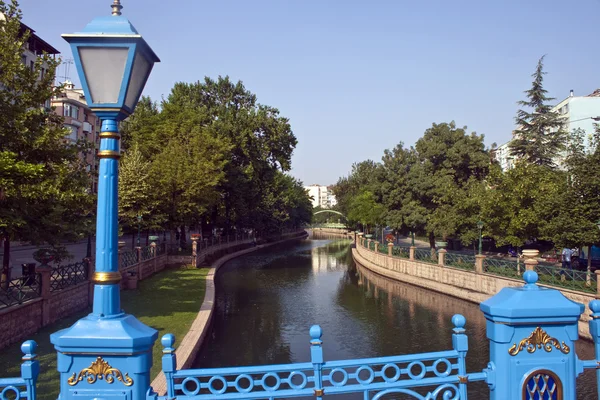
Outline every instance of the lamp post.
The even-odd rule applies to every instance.
[[[414,247],[415,245],[415,229],[413,225],[413,228],[411,232],[411,246]]]
[[[118,269],[118,223],[117,219],[118,181],[118,160],[120,156],[120,135],[117,124],[133,112],[154,64],[160,61],[152,50],[126,17],[122,16],[120,0],[114,0],[112,4],[112,16],[94,18],[81,32],[62,36],[70,44],[86,100],[90,108],[103,122],[100,134],[98,198],[97,208],[95,272],[91,278],[94,284],[94,293],[92,313],[81,319],[69,328],[52,334],[50,338],[58,353],[58,367],[61,387],[59,400],[75,399],[83,393],[93,390],[92,398],[105,398],[114,396],[116,388],[106,382],[94,385],[95,380],[85,379],[85,371],[98,369],[98,365],[108,368],[120,377],[118,391],[131,400],[145,399],[150,384],[151,350],[157,336],[157,331],[143,324],[133,316],[125,314],[120,308],[120,286],[121,274]]]
[[[477,226],[479,230],[479,239],[478,254],[481,255],[482,253],[482,229],[484,225],[483,221],[479,220],[477,223]]]
[[[138,224],[137,241],[137,247],[140,247],[140,236],[141,226],[142,216],[138,214],[137,219]]]

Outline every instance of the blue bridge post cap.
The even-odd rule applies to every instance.
[[[309,333],[311,338],[311,341],[318,341],[321,339],[323,331],[321,327],[318,325],[313,325],[310,329]]]
[[[600,300],[596,299],[597,300],[592,300],[589,304],[589,306],[590,310],[594,313],[600,313]]]
[[[175,342],[175,338],[176,339],[174,335],[170,333],[166,333],[168,334],[163,335],[161,339],[161,343],[164,348],[168,349],[172,348]]]
[[[464,328],[466,324],[466,319],[463,315],[459,314],[455,314],[452,318],[452,322],[456,329],[464,330]]]
[[[524,272],[523,277],[523,278],[527,285],[535,285],[538,281],[539,278],[538,273],[532,270],[528,270]]]
[[[28,359],[35,358],[36,356],[35,352],[37,348],[37,344],[35,341],[31,340],[26,340],[21,346],[21,350],[24,355],[25,355],[24,359]]]

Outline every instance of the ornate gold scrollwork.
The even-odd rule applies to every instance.
[[[538,349],[543,349],[547,352],[551,352],[555,348],[565,354],[569,354],[570,350],[569,346],[565,344],[565,342],[560,343],[557,339],[552,337],[540,327],[536,327],[530,336],[520,341],[518,345],[516,343],[507,351],[511,356],[515,356],[526,347],[527,352],[533,353]]]
[[[126,386],[131,386],[133,383],[133,379],[129,377],[126,372],[124,376],[121,371],[115,368],[112,368],[102,357],[98,357],[89,367],[81,370],[78,375],[75,372],[67,381],[70,386],[75,386],[85,378],[89,384],[93,384],[98,380],[105,380],[108,384],[112,384],[115,380],[115,378]]]

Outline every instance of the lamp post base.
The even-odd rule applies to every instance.
[[[150,371],[152,364],[152,348],[158,334],[156,330],[145,325],[131,315],[123,314],[107,317],[101,317],[91,314],[81,319],[69,328],[57,332],[51,335],[51,340],[58,354],[57,368],[60,374],[60,391],[59,400],[106,398],[128,400],[141,400],[146,398],[151,382]]]

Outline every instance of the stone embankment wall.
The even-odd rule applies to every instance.
[[[313,228],[309,230],[309,236],[322,237],[339,237],[353,239],[355,234],[351,231],[347,229],[325,228]]]
[[[205,294],[203,302],[197,315],[190,329],[176,349],[177,370],[185,369],[191,367],[202,344],[209,330],[214,308],[215,298],[216,292],[214,280],[220,268],[228,261],[232,259],[270,246],[288,241],[307,238],[308,234],[305,230],[283,234],[279,240],[236,252],[225,256],[217,260],[211,265],[205,280]],[[155,392],[162,396],[166,394],[166,381],[162,371],[153,381],[151,385]],[[160,345],[160,338],[155,345]],[[154,362],[160,362],[160,360],[154,360]]]
[[[51,290],[51,268],[41,268],[37,270],[40,279],[41,291],[39,297],[26,301],[21,304],[0,308],[0,349],[14,343],[23,341],[43,327],[69,316],[86,309],[93,302],[93,283],[87,280],[73,284],[59,290]],[[138,281],[147,278],[171,265],[175,266],[194,262],[192,256],[172,256],[160,253],[155,249],[149,258],[145,260],[138,254],[138,262],[120,269],[122,276],[121,287],[124,289],[136,287]],[[220,253],[229,248],[235,249],[243,245],[248,245],[251,240],[245,239],[213,246],[197,252],[198,260],[203,260],[213,254]],[[93,261],[87,261],[87,276],[91,277],[93,273]]]
[[[391,256],[368,249],[358,243],[352,250],[353,257],[357,263],[377,273],[386,277],[473,302],[478,304],[499,292],[504,287],[523,286],[523,281],[474,271],[468,271],[457,268],[432,264],[410,259]],[[591,338],[588,324],[590,312],[588,305],[590,301],[595,299],[594,295],[568,290],[561,289],[562,293],[568,298],[576,302],[585,304],[586,308],[579,321],[579,334],[585,338]]]

